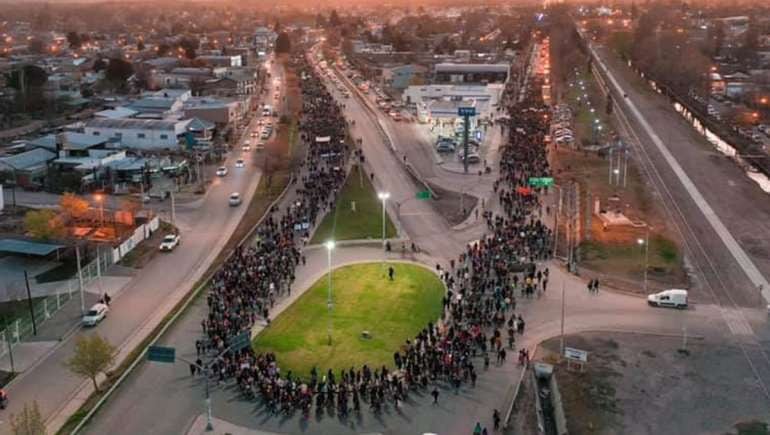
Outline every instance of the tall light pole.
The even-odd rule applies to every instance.
[[[643,285],[644,292],[647,293],[648,282],[647,271],[648,267],[649,251],[649,225],[646,230],[645,239],[638,238],[637,242],[640,246],[644,245],[645,254],[644,255]]]
[[[328,344],[331,345],[332,341],[332,311],[333,307],[332,296],[332,252],[335,246],[335,242],[332,240],[330,240],[325,243],[328,255],[328,293],[327,297],[328,319]]]
[[[382,203],[382,241],[383,249],[385,248],[386,232],[386,201],[389,199],[390,195],[388,192],[379,192],[378,197]]]
[[[94,195],[94,199],[99,205],[99,215],[100,227],[104,226],[103,215],[104,211],[103,204],[104,199],[102,194],[96,194]]]

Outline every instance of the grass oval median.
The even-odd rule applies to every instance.
[[[313,365],[323,374],[328,368],[334,370],[359,368],[365,364],[372,368],[394,367],[393,353],[401,348],[407,339],[412,339],[430,322],[436,322],[442,311],[442,300],[445,288],[439,277],[426,267],[410,263],[389,262],[385,264],[378,262],[348,265],[332,270],[332,283],[331,346],[328,339],[329,315],[327,304],[328,290],[328,274],[323,276],[254,339],[253,346],[257,353],[274,352],[282,373],[286,374],[290,369],[294,375],[308,378]],[[393,281],[388,278],[388,267],[395,269]]]

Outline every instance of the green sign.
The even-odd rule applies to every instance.
[[[175,348],[171,347],[155,346],[150,346],[147,353],[148,361],[167,363],[175,363]]]
[[[534,187],[548,187],[554,184],[554,179],[551,177],[530,177],[528,181],[529,186]]]
[[[233,336],[232,342],[230,346],[230,349],[235,352],[239,351],[250,346],[250,335],[248,331],[241,333],[234,337]]]
[[[424,190],[424,191],[417,192],[416,197],[419,200],[430,200],[431,198],[431,194],[428,190]]]

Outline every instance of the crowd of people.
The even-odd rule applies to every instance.
[[[494,186],[501,210],[497,213],[488,210],[483,213],[490,234],[470,246],[447,266],[435,266],[447,287],[441,318],[429,324],[393,354],[393,366],[371,367],[367,366],[321,372],[314,368],[311,373],[282,372],[273,353],[256,354],[251,348],[227,352],[231,339],[243,331],[249,331],[257,320],[269,322],[271,308],[282,292],[289,292],[295,269],[302,260],[301,245],[319,216],[333,205],[345,175],[344,167],[350,151],[345,145],[346,125],[340,108],[326,90],[317,74],[303,57],[295,60],[302,82],[303,109],[300,125],[301,139],[310,146],[300,175],[296,177],[298,199],[282,213],[272,209],[259,229],[257,246],[239,248],[216,275],[207,300],[209,311],[202,323],[205,339],[198,343],[199,353],[210,361],[208,375],[223,381],[234,379],[245,398],[259,400],[272,412],[289,414],[299,410],[308,415],[313,408],[342,416],[366,406],[376,413],[390,404],[398,408],[413,389],[430,390],[436,404],[439,395],[438,384],[458,391],[462,384],[475,385],[480,367],[488,368],[491,363],[504,365],[508,353],[516,350],[516,336],[524,333],[525,321],[516,310],[517,299],[546,291],[549,273],[547,268],[538,269],[537,262],[552,256],[552,233],[541,220],[540,192],[527,187],[528,178],[549,176],[543,141],[546,125],[537,93],[533,92],[527,101],[509,106],[509,135],[501,157],[500,175]],[[525,349],[518,349],[518,362],[525,365],[529,357]]]

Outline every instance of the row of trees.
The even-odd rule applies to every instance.
[[[86,199],[71,193],[66,193],[60,198],[58,211],[50,209],[29,210],[25,215],[24,222],[25,231],[35,239],[46,240],[60,239],[67,237],[67,226],[88,220],[95,220],[92,205]],[[127,198],[120,202],[120,211],[129,213],[133,215],[140,209],[140,204],[132,198]]]

